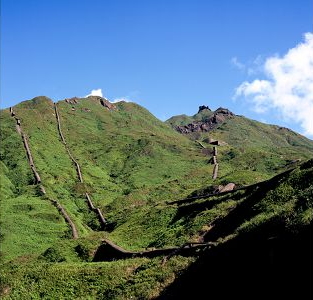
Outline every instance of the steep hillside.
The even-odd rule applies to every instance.
[[[233,297],[243,299],[272,299],[277,298],[310,299],[312,295],[312,260],[313,180],[313,160],[310,160],[292,171],[288,171],[265,182],[252,186],[251,188],[225,194],[222,199],[222,203],[235,200],[237,204],[223,217],[219,217],[211,222],[203,236],[203,240],[220,241],[218,245],[200,255],[197,261],[190,266],[181,277],[177,278],[173,284],[164,291],[159,299],[173,299],[192,298],[201,299],[209,296],[216,299]],[[206,207],[209,215],[217,201],[206,197],[187,203],[182,203],[181,209],[185,214],[200,217]],[[238,192],[242,193],[239,197]]]
[[[182,129],[177,132],[137,104],[124,102],[112,103],[102,97],[72,98],[55,103],[46,97],[37,97],[1,111],[1,165],[1,206],[0,225],[1,250],[0,295],[5,299],[37,299],[48,298],[85,299],[87,294],[90,299],[151,299],[161,294],[165,297],[176,297],[181,285],[190,274],[195,278],[194,271],[199,275],[203,270],[197,266],[217,257],[214,265],[217,270],[225,252],[232,250],[234,257],[251,243],[262,248],[273,236],[278,245],[275,260],[286,240],[295,243],[300,236],[302,249],[308,241],[306,230],[313,219],[312,202],[312,166],[313,142],[288,130],[246,119],[221,108],[214,112],[203,106],[194,117],[173,117],[170,124]],[[191,281],[191,288],[201,292],[195,282]],[[186,269],[186,277],[179,276]],[[273,265],[273,271],[281,265]],[[227,285],[232,278],[227,277]]]
[[[2,121],[3,161],[11,176],[24,190],[29,184],[28,190],[20,193],[29,198],[33,189],[36,196],[58,201],[62,206],[76,226],[79,236],[84,236],[94,231],[102,230],[97,216],[86,201],[86,191],[92,200],[94,206],[100,209],[108,223],[110,230],[124,224],[136,209],[139,214],[157,202],[172,199],[178,194],[184,196],[211,181],[212,166],[207,164],[207,157],[199,151],[199,146],[173,131],[140,106],[132,103],[119,103],[114,106],[103,106],[102,99],[91,97],[87,99],[72,99],[55,104],[47,97],[37,97],[31,100],[23,102],[13,108],[14,117],[8,109],[1,112]],[[27,163],[28,159],[23,146],[23,137],[27,139],[33,160],[45,190],[45,195],[40,194],[40,185],[33,186],[36,180],[31,174],[31,167]],[[138,247],[144,247],[148,244],[140,235],[136,235]],[[121,241],[130,246],[123,235],[118,239],[118,230],[115,234],[117,241]],[[28,182],[23,182],[23,173],[28,175]],[[81,172],[81,178],[77,175],[77,162]],[[136,243],[133,239],[131,246],[136,247]],[[21,158],[15,158],[17,150]],[[60,124],[56,121],[58,112]],[[60,129],[65,143],[61,140]],[[16,145],[11,147],[14,140]],[[16,130],[16,125],[21,134]]]
[[[37,185],[34,185],[34,178],[28,162],[21,137],[16,130],[16,123],[15,119],[11,117],[8,111],[1,111],[1,145],[0,149],[1,165],[0,164],[1,179],[0,183],[1,189],[1,212],[0,217],[1,259],[6,261],[15,257],[25,255],[38,255],[48,247],[55,241],[67,235],[68,230],[63,218],[60,217],[56,209],[48,202],[42,200]]]
[[[286,128],[262,123],[237,115],[224,108],[219,108],[215,111],[211,111],[207,106],[200,106],[198,113],[191,117],[183,116],[175,116],[165,122],[170,124],[174,129],[192,140],[198,141],[204,148],[208,148],[212,145],[218,145],[219,150],[220,174],[219,179],[225,182],[235,182],[239,184],[246,184],[266,179],[273,175],[283,171],[292,166],[311,157],[313,152],[313,141],[306,138],[305,137]]]

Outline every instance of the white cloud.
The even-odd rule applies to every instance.
[[[298,123],[304,129],[304,133],[313,137],[313,33],[306,33],[304,36],[304,41],[300,43],[295,47],[290,49],[283,57],[276,56],[270,57],[266,59],[263,68],[266,79],[256,79],[251,82],[246,81],[236,88],[235,98],[242,96],[252,103],[256,112],[264,112],[273,109],[277,109],[286,122],[290,121]]]
[[[258,74],[262,72],[263,72],[263,68],[264,60],[262,56],[260,55],[258,55],[249,65],[247,68],[247,74],[250,76]]]
[[[138,105],[138,96],[140,93],[140,91],[136,90],[134,90],[129,92],[125,95],[127,96],[122,96],[114,99],[112,102],[112,103],[121,102],[119,101],[132,102],[136,102]]]
[[[244,72],[248,75],[251,76],[260,73],[262,67],[263,70],[263,60],[262,56],[258,55],[255,59],[251,60],[248,60],[248,61],[244,63],[240,62],[238,58],[236,57],[232,57],[230,61],[232,65],[238,69],[239,70]]]
[[[98,96],[103,97],[102,90],[103,89],[96,89],[92,90],[90,94],[89,94],[84,97],[93,96]]]
[[[131,102],[131,100],[127,97],[122,97],[114,99],[111,103],[116,103],[122,101],[127,102]]]
[[[232,57],[231,60],[232,65],[233,65],[240,70],[244,70],[245,69],[245,65],[239,61],[237,57]]]

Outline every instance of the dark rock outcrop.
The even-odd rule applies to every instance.
[[[69,98],[65,99],[65,102],[73,105],[77,104],[79,99],[78,97],[71,97],[73,98]]]
[[[100,103],[101,105],[105,107],[109,110],[111,111],[112,110],[116,110],[117,108],[114,104],[110,103],[106,98],[103,98],[99,97]]]
[[[211,111],[209,107],[204,105],[203,105],[199,106],[198,114],[199,113],[203,110],[207,109],[207,110]]]
[[[195,121],[187,125],[181,126],[183,125],[174,126],[174,129],[180,133],[185,134],[187,134],[195,132],[208,132],[214,129],[215,128],[220,124],[224,123],[227,119],[229,119],[235,116],[235,114],[228,110],[228,109],[220,107],[213,114],[213,115],[207,118],[203,121]],[[199,107],[199,111],[198,113],[203,110],[206,109],[211,110],[206,106],[201,106]]]

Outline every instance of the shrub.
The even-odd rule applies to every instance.
[[[62,262],[67,260],[61,255],[61,254],[58,250],[53,247],[50,247],[42,254],[40,258],[41,258],[49,262]]]

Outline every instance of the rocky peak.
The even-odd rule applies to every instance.
[[[219,107],[215,112],[215,114],[223,114],[225,115],[234,116],[234,113],[233,113],[229,110],[226,108]]]
[[[212,130],[218,126],[220,124],[224,123],[226,120],[235,116],[236,115],[227,109],[221,107],[219,108],[213,112],[213,114],[206,118],[201,121],[194,121],[188,125],[174,126],[175,130],[176,130],[181,133],[186,134],[194,132],[208,132]],[[202,111],[207,109],[207,110],[211,111],[208,106],[203,105],[199,107],[199,109],[198,113]]]
[[[207,109],[207,110],[211,111],[209,107],[204,105],[203,105],[199,106],[198,114],[199,113],[203,110]]]

